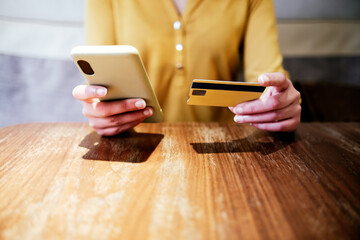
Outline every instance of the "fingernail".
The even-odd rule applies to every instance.
[[[139,108],[137,109],[141,109],[145,108],[146,104],[144,100],[137,100],[139,101],[135,102],[135,107]]]
[[[96,94],[100,97],[105,96],[107,93],[107,89],[105,88],[99,88],[96,90]]]
[[[270,80],[268,76],[266,75],[261,75],[260,78],[261,83],[264,84],[268,83]]]
[[[245,119],[246,121],[246,116],[241,116],[237,115],[234,117],[234,121],[240,123],[244,122]]]
[[[150,108],[151,109],[147,109],[144,111],[144,115],[148,117],[152,115],[153,114],[153,110]]]
[[[234,110],[236,114],[242,114],[243,113],[243,109],[240,107],[236,107],[235,110]]]

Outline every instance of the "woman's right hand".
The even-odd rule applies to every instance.
[[[74,88],[72,93],[75,98],[83,102],[83,115],[88,118],[90,126],[94,128],[97,133],[103,136],[112,136],[132,128],[142,122],[153,114],[152,108],[148,107],[143,99],[130,99],[106,102],[100,102],[99,98],[107,95],[107,88],[100,86],[79,85]]]

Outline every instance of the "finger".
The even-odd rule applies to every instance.
[[[272,93],[259,99],[251,101],[246,102],[239,104],[232,109],[233,113],[240,115],[244,115],[257,114],[276,110],[281,109],[295,102],[299,102],[300,97],[300,93],[296,90],[292,86],[284,91],[280,92],[274,91],[273,93],[272,89],[269,89]]]
[[[102,129],[98,129],[94,128],[97,133],[102,136],[113,136],[130,129],[141,123],[143,121],[137,120],[139,121],[130,122],[126,124],[120,126],[109,128]]]
[[[284,108],[277,110],[263,113],[250,115],[235,115],[234,120],[235,122],[240,123],[254,123],[273,122],[278,121],[296,116],[301,112],[301,107],[299,103],[295,101],[291,105],[287,106]]]
[[[283,95],[285,94],[280,94],[276,95],[270,96],[266,98],[262,98],[255,100],[250,101],[239,104],[233,108],[233,113],[237,114],[238,115],[244,115],[257,114],[271,111],[279,109],[286,107],[289,103],[287,100],[286,96]]]
[[[118,127],[122,125],[124,125],[130,122],[140,121],[141,122],[152,115],[154,111],[150,108],[145,108],[147,109],[126,113],[112,116],[104,118],[98,118],[90,117],[88,118],[90,126],[97,129],[102,129]]]
[[[81,101],[87,101],[94,98],[98,98],[103,97],[107,95],[107,90],[105,87],[99,86],[82,85],[78,85],[72,90],[73,97]]]
[[[292,118],[291,118],[276,122],[264,123],[252,123],[251,125],[261,130],[269,131],[284,132],[294,131],[298,126],[300,123],[300,113],[299,115]]]
[[[274,86],[279,92],[288,88],[291,82],[286,77],[283,73],[266,73],[259,76],[258,81],[259,84],[265,86]]]
[[[142,99],[128,99],[124,100],[115,101],[107,102],[93,102],[91,103],[85,102],[83,108],[83,114],[87,117],[103,118],[128,112],[140,110],[145,108],[146,106],[146,102]]]

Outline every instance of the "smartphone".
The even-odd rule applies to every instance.
[[[163,120],[163,113],[152,87],[138,51],[135,47],[127,45],[100,45],[98,46],[77,46],[72,49],[71,55],[75,63],[89,85],[95,85],[107,87],[108,92],[107,96],[100,98],[100,101],[122,100],[132,98],[141,98],[145,100],[147,106],[152,107],[154,114],[143,122],[159,122]]]

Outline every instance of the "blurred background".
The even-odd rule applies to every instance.
[[[85,0],[0,0],[0,127],[26,122],[53,121],[86,121],[81,112],[81,104],[73,99],[71,93],[73,86],[85,82],[71,60],[69,54],[72,46],[85,44],[83,24]],[[360,83],[360,0],[274,0],[278,26],[280,48],[284,56],[284,66],[290,72],[291,78],[303,96],[303,121],[359,121]]]

